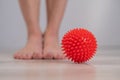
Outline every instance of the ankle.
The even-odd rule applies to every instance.
[[[47,30],[44,32],[44,36],[49,36],[54,37],[58,37],[59,33],[57,31],[51,30]]]
[[[36,33],[32,34],[28,34],[28,40],[31,39],[37,39],[42,38],[42,34],[40,33]]]

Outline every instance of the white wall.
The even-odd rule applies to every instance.
[[[63,21],[61,25],[60,34],[60,40],[66,31],[75,27],[84,27],[93,32],[97,38],[99,46],[110,46],[108,45],[119,46],[120,44],[120,36],[119,38],[120,30],[120,4],[120,0],[68,0],[68,3],[65,15]],[[5,49],[13,48],[16,49],[21,47],[24,46],[24,45],[26,41],[26,32],[25,23],[21,14],[18,4],[18,0],[0,0],[0,50]],[[45,0],[42,0],[41,9],[41,22],[42,30],[44,30],[46,25],[45,6]]]

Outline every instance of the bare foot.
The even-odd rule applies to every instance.
[[[44,39],[44,43],[43,56],[45,59],[63,59],[64,57],[64,56],[61,50],[58,39],[58,36],[49,34],[45,34]]]
[[[17,52],[15,53],[14,58],[17,59],[38,59],[42,58],[42,37],[39,36],[41,35],[37,36],[32,36],[29,38],[27,43],[25,47]]]

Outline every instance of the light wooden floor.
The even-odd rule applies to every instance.
[[[6,52],[1,52],[0,55],[0,80],[120,80],[120,49],[110,49],[108,50],[99,50],[98,49],[97,54],[93,59],[86,63],[82,64],[75,64],[67,60],[31,60],[27,61],[23,60],[14,60],[12,56],[13,53],[12,52],[4,53]]]

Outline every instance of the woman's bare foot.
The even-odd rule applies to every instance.
[[[14,58],[17,59],[38,59],[42,58],[42,37],[39,35],[36,36],[35,34],[34,36],[30,36],[26,45],[24,48],[15,53]]]
[[[47,33],[44,35],[44,45],[43,54],[43,58],[48,59],[63,59],[64,57],[63,53],[62,52],[59,44],[58,37],[57,35],[54,35]]]

